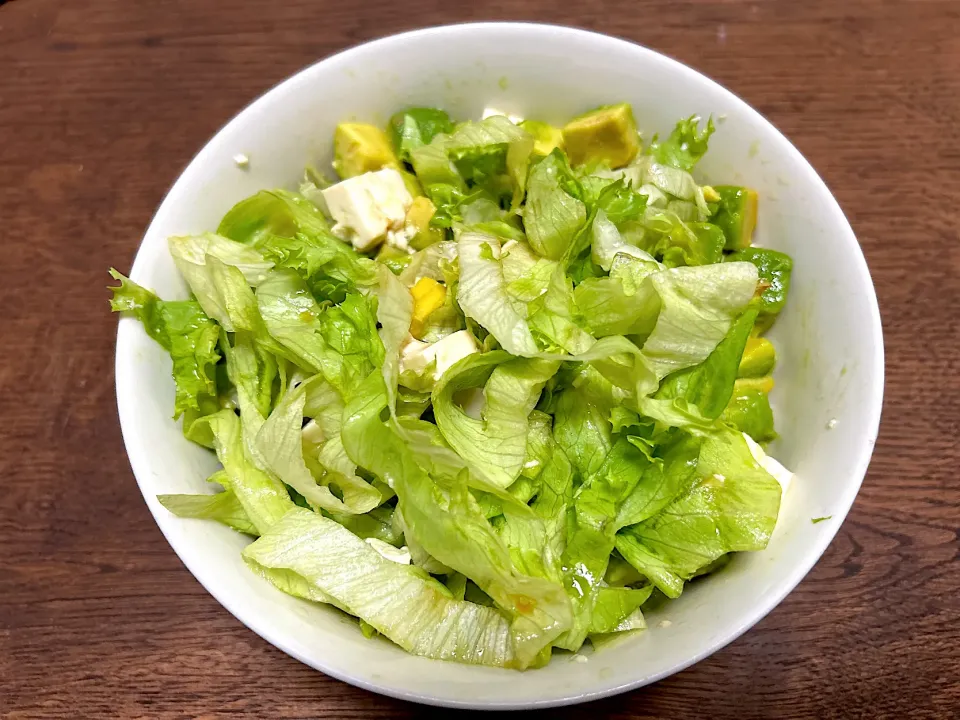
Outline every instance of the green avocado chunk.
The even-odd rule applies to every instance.
[[[746,187],[721,185],[712,187],[719,196],[719,207],[711,221],[722,229],[726,238],[726,250],[739,250],[751,246],[753,232],[756,224],[758,208],[758,195],[756,191]]]
[[[336,128],[334,136],[334,167],[340,177],[344,179],[372,171],[376,171],[388,166],[396,168],[399,164],[397,158],[385,133],[376,126],[362,123],[341,123]]]
[[[777,437],[774,427],[774,420],[767,393],[755,388],[745,388],[741,386],[735,392],[728,405],[721,416],[721,420],[748,434],[757,442],[769,442]]]
[[[562,130],[563,143],[571,163],[575,165],[582,165],[589,162],[603,162],[614,168],[625,166],[634,158],[639,149],[639,138],[631,106],[625,103],[602,107],[571,120]]]
[[[774,345],[764,337],[751,337],[747,341],[738,369],[738,376],[742,378],[749,378],[760,377],[770,374],[775,364],[776,357]]]
[[[549,155],[553,149],[563,146],[563,130],[543,122],[531,120],[523,120],[519,126],[531,134],[535,138],[534,152],[544,156]]]
[[[792,269],[792,260],[790,256],[778,251],[764,248],[749,247],[729,255],[724,260],[729,261],[745,261],[753,263],[758,268],[759,280],[758,295],[751,304],[756,306],[761,314],[761,320],[766,316],[776,316],[782,310],[788,294]]]

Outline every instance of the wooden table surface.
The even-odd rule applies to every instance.
[[[825,556],[799,587],[757,627],[713,657],[650,688],[544,717],[783,718],[960,718],[960,565],[958,559],[960,351],[960,3],[956,0],[601,1],[557,3],[540,0],[281,2],[229,0],[14,0],[0,4],[0,462],[0,718],[253,717],[406,718],[438,712],[367,693],[313,671],[262,641],[217,604],[188,573],[157,530],[138,492],[120,440],[112,371],[116,319],[107,312],[107,266],[127,269],[153,211],[188,160],[220,126],[250,100],[305,65],[360,41],[420,26],[485,19],[528,19],[583,26],[638,41],[708,73],[757,108],[790,137],[833,189],[860,239],[879,294],[888,354],[885,415],[872,464],[854,508]]]

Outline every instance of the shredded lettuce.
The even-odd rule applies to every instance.
[[[242,533],[255,536],[259,535],[258,529],[250,520],[235,493],[230,490],[208,495],[172,494],[158,495],[158,500],[166,509],[180,517],[216,520]]]
[[[401,160],[410,161],[413,151],[432,142],[435,137],[442,133],[451,133],[454,128],[453,122],[445,111],[433,108],[414,107],[404,110],[393,115],[390,120],[389,125],[392,140],[396,151]]]
[[[504,350],[467,356],[448,370],[434,389],[432,400],[437,425],[445,439],[473,471],[495,486],[506,488],[515,481],[521,472],[525,456],[529,416],[539,398],[542,387],[555,373],[559,363],[552,360],[513,358]],[[456,404],[457,393],[482,386],[484,401],[480,419],[472,418]]]
[[[297,509],[287,515],[265,535],[244,550],[244,558],[256,569],[284,570],[294,574],[305,584],[332,598],[409,652],[431,658],[504,667],[515,661],[508,622],[494,609],[451,598],[443,586],[421,571],[386,559],[368,544],[336,522],[304,509]]]
[[[508,296],[500,260],[501,247],[499,237],[474,231],[462,231],[457,243],[460,272],[458,291],[458,302],[465,315],[482,325],[499,343],[502,348],[513,355],[528,357],[536,354],[539,350],[521,308]]]
[[[186,413],[205,415],[218,409],[215,369],[219,356],[217,349],[219,330],[215,323],[206,315],[197,301],[164,301],[116,271],[111,269],[112,278],[120,281],[121,285],[112,288],[111,308],[115,311],[129,312],[140,320],[149,336],[169,352],[173,363],[172,373],[176,384],[174,419]]]
[[[531,246],[539,255],[557,261],[563,256],[574,236],[586,222],[587,211],[583,202],[569,194],[560,184],[564,171],[569,172],[561,152],[555,149],[552,153],[538,163],[531,169],[528,180],[527,200],[524,209],[524,226]]]
[[[695,115],[679,122],[666,140],[660,142],[655,137],[649,149],[649,153],[657,162],[667,166],[678,168],[689,172],[706,152],[709,139],[715,129],[712,117],[708,118],[706,126],[702,130],[699,128],[700,118]]]
[[[556,651],[578,651],[586,641],[598,648],[645,630],[649,604],[677,597],[692,578],[721,570],[735,552],[763,550],[776,524],[786,472],[756,445],[776,438],[769,396],[776,353],[762,334],[787,302],[792,262],[784,253],[749,246],[757,205],[754,191],[736,187],[737,212],[718,213],[719,190],[699,184],[692,173],[716,128],[691,116],[616,170],[607,163],[638,143],[634,127],[624,129],[618,115],[600,107],[563,131],[538,124],[552,138],[549,151],[533,153],[534,136],[504,115],[457,123],[441,109],[412,107],[393,114],[385,130],[357,123],[336,149],[338,167],[381,167],[399,173],[410,196],[382,198],[356,174],[349,193],[368,193],[392,227],[361,253],[337,236],[322,189],[330,183],[308,167],[297,191],[266,189],[235,204],[213,233],[169,238],[169,251],[192,297],[168,302],[115,271],[111,309],[136,317],[172,359],[174,414],[188,439],[213,450],[222,467],[209,477],[213,494],[161,494],[158,502],[178,517],[214,521],[252,538],[242,555],[252,571],[281,592],[353,615],[363,636],[381,635],[414,655],[515,670],[540,666]],[[575,141],[583,157],[572,168],[563,147]]]

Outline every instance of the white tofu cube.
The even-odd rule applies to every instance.
[[[311,419],[301,430],[301,435],[303,441],[312,445],[318,445],[326,440],[326,436],[321,427],[317,424],[315,420]]]
[[[409,254],[416,253],[415,249],[410,244],[410,240],[417,236],[418,231],[416,227],[412,225],[407,225],[399,230],[389,230],[386,235],[386,243],[392,247],[403,251]]]
[[[331,215],[336,223],[333,231],[344,239],[349,239],[357,250],[364,251],[374,248],[382,242],[390,230],[402,230],[407,212],[413,201],[398,170],[386,168],[378,171],[365,173],[345,180],[321,191],[324,200]]]
[[[479,352],[479,347],[471,334],[465,330],[461,330],[445,337],[435,343],[430,344],[422,342],[410,337],[401,350],[400,363],[400,371],[410,370],[419,375],[424,373],[431,363],[435,363],[433,374],[434,380],[438,380],[446,370],[461,359],[471,354]]]
[[[487,107],[482,111],[481,119],[486,119],[493,116],[504,116],[514,124],[518,124],[523,122],[524,118],[520,116],[508,113],[492,107]]]
[[[743,433],[743,435],[751,454],[760,466],[764,468],[770,475],[774,477],[781,486],[783,492],[785,493],[795,475],[788,470],[775,459],[767,455],[759,444],[754,441],[748,434]]]

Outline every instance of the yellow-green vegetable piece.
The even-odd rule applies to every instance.
[[[776,354],[774,346],[768,339],[760,337],[750,337],[747,342],[739,365],[738,376],[742,378],[758,378],[770,374],[775,364]]]
[[[554,148],[563,148],[563,130],[543,122],[531,120],[525,120],[520,123],[520,127],[530,133],[535,139],[534,152],[540,155],[547,156]]]
[[[713,190],[719,195],[719,209],[711,221],[722,229],[726,238],[725,249],[730,250],[740,250],[749,247],[752,242],[752,236],[756,225],[758,209],[758,195],[756,191],[749,188],[737,186],[714,186]]]
[[[639,150],[639,138],[631,106],[625,103],[602,107],[578,117],[569,122],[562,130],[564,147],[572,164],[581,165],[590,162],[601,162],[615,168],[627,165],[636,155]]]
[[[336,128],[334,136],[334,167],[339,176],[343,179],[378,170],[388,166],[395,167],[399,166],[398,160],[384,131],[373,125],[362,123],[341,123]]]

